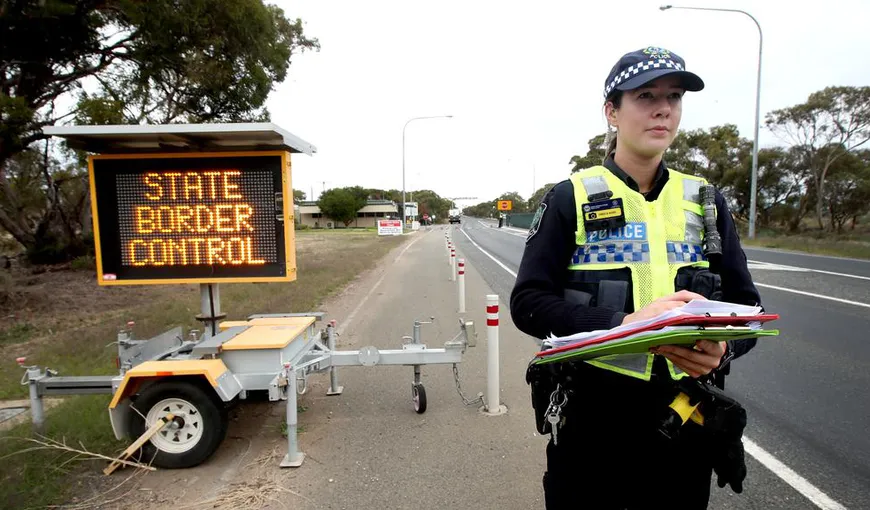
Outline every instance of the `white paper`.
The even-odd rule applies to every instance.
[[[629,333],[661,321],[677,317],[690,316],[704,316],[708,314],[712,316],[725,317],[733,315],[748,316],[761,314],[762,308],[757,306],[749,306],[710,300],[693,300],[680,307],[664,312],[650,319],[628,323],[608,330],[598,330],[561,337],[550,337],[545,341],[553,348],[560,347],[613,334],[629,334],[611,341],[623,341],[631,338],[635,338],[645,333]],[[754,329],[760,329],[760,322],[747,324]],[[658,333],[668,328],[650,331],[650,334]]]

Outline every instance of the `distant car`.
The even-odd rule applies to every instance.
[[[448,212],[448,219],[450,224],[456,223],[461,225],[461,211],[458,209],[450,209]]]

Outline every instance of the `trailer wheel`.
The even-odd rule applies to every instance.
[[[412,384],[412,393],[415,413],[422,414],[427,410],[427,402],[425,389],[422,384]]]
[[[185,468],[195,466],[206,460],[218,447],[224,438],[228,425],[227,413],[210,388],[189,381],[165,381],[150,386],[138,396],[133,404],[134,410],[130,422],[130,436],[135,439],[139,437],[158,420],[171,412],[176,417],[140,448],[141,461],[163,468]]]

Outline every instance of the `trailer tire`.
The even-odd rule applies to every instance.
[[[141,447],[139,461],[159,467],[172,469],[196,466],[209,458],[223,441],[228,427],[228,416],[223,403],[219,401],[211,388],[206,385],[191,381],[170,381],[153,384],[139,394],[133,403],[134,410],[130,422],[130,438],[137,439],[157,420],[171,412],[177,416],[174,422],[163,428]]]
[[[425,413],[427,406],[427,401],[425,389],[423,385],[419,383],[412,385],[412,398],[414,406],[415,412],[419,414]]]

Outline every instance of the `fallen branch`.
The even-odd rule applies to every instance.
[[[3,457],[2,459],[27,452],[39,450],[48,450],[52,449],[70,452],[94,459],[100,459],[112,462],[117,462],[129,466],[139,468],[150,471],[156,471],[156,468],[149,465],[136,462],[118,460],[118,459],[89,451],[86,449],[79,449],[68,446],[63,442],[39,435],[42,440],[33,438],[13,437],[0,437],[0,440],[21,440],[26,441],[40,445],[39,447],[33,447],[18,451]]]

